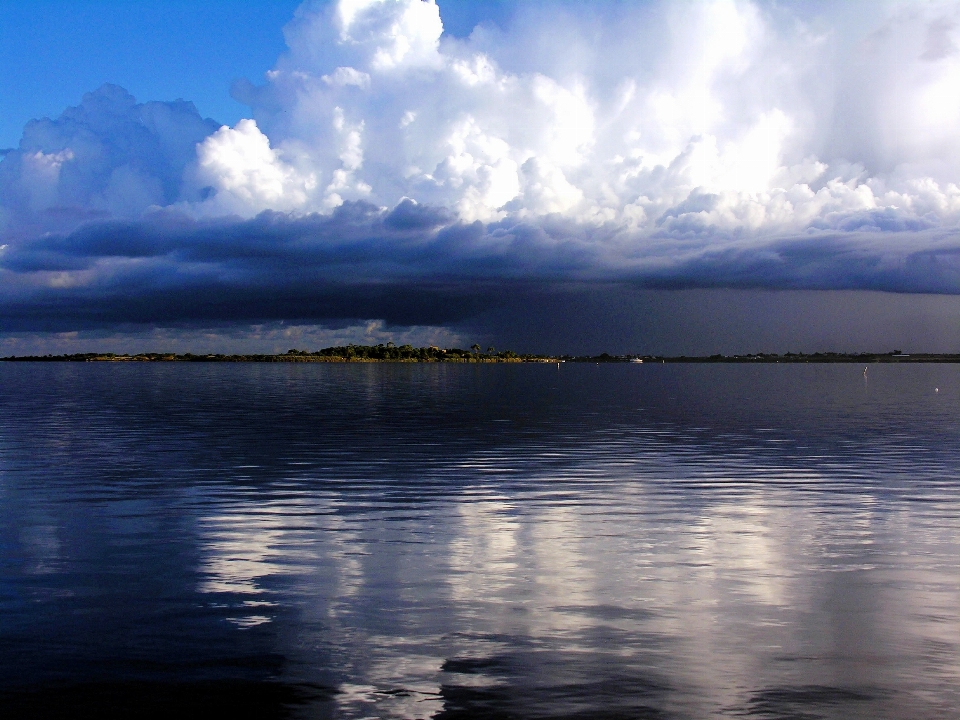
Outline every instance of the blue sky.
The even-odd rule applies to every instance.
[[[83,94],[107,82],[123,86],[138,98],[171,100],[183,97],[194,101],[202,114],[231,124],[241,117],[244,108],[229,96],[230,83],[237,77],[259,77],[270,68],[284,48],[282,27],[292,16],[298,2],[211,1],[202,3],[171,0],[160,3],[123,0],[49,1],[0,1],[0,101],[3,105],[0,145],[15,148],[25,123],[35,117],[59,115],[66,106],[75,105]]]
[[[0,350],[114,345],[209,343],[260,349],[289,346],[292,332],[306,344],[394,339],[525,345],[518,350],[695,352],[825,349],[896,341],[904,349],[960,349],[960,323],[951,321],[960,288],[960,2],[771,2],[760,0],[620,3],[343,0],[268,3],[164,2],[0,3],[0,335]],[[711,317],[723,333],[683,330],[683,317]]]

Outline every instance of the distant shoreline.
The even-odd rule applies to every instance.
[[[85,353],[58,355],[1,357],[0,361],[11,362],[249,362],[272,363],[473,363],[480,364],[515,363],[695,363],[960,363],[960,354],[930,353],[904,354],[897,351],[885,353],[799,353],[690,356],[622,355],[603,354],[591,356],[517,354],[511,351],[495,352],[492,348],[485,353],[474,350],[427,348],[415,348],[408,346],[377,345],[333,347],[313,352],[293,350],[280,354],[209,354],[141,353],[137,354]]]

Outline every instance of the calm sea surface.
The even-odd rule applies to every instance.
[[[960,718],[960,365],[907,365],[851,365],[566,365],[4,364],[0,364],[0,704],[26,717],[101,709],[106,717],[134,717],[143,709],[204,710],[211,717],[418,718]]]

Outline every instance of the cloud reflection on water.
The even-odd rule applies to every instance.
[[[342,493],[306,492],[264,504],[253,495],[241,510],[203,520],[204,592],[275,597],[298,608],[317,637],[297,637],[296,646],[331,645],[339,656],[340,693],[333,699],[343,716],[416,717],[513,712],[532,717],[563,709],[572,695],[631,713],[685,717],[717,717],[737,708],[749,715],[771,717],[812,704],[826,717],[864,717],[900,705],[877,688],[909,685],[911,695],[927,683],[921,677],[902,676],[925,645],[940,642],[948,655],[957,650],[948,637],[930,637],[931,623],[912,619],[934,604],[942,614],[959,595],[934,568],[912,570],[909,582],[888,559],[911,522],[910,508],[878,513],[870,493],[852,494],[836,507],[825,506],[816,486],[826,478],[815,464],[783,466],[755,455],[749,472],[740,457],[733,462],[701,457],[688,445],[659,458],[657,449],[625,463],[621,445],[582,446],[561,456],[561,473],[530,476],[521,491],[505,492],[480,471],[494,460],[482,457],[457,462],[476,478],[458,496],[399,509],[377,503],[352,505]],[[685,496],[665,478],[651,485],[645,481],[650,468],[670,468],[671,477],[720,487],[696,509],[685,508]],[[582,487],[582,503],[557,500],[557,480]],[[957,662],[939,667],[939,682],[956,683]],[[788,485],[756,484],[767,477],[781,477]],[[299,647],[282,647],[284,656],[296,658]],[[301,479],[304,489],[312,485],[309,468]],[[604,480],[588,493],[593,474]],[[760,682],[753,696],[743,690]],[[913,534],[913,545],[928,540]]]
[[[0,464],[3,631],[32,678],[104,667],[115,673],[242,678],[322,690],[304,711],[343,717],[710,717],[937,718],[954,716],[960,704],[960,583],[956,431],[951,402],[958,397],[956,368],[872,368],[869,388],[857,368],[568,367],[556,368],[289,367],[57,368],[34,365],[0,368],[17,381],[0,384],[6,406]],[[39,560],[49,561],[45,575],[31,572]],[[72,388],[58,371],[82,377]]]

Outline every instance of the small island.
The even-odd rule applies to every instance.
[[[281,354],[184,354],[154,352],[133,354],[101,353],[81,353],[57,355],[2,357],[1,361],[86,362],[279,362],[314,363],[318,362],[357,363],[391,362],[398,363],[631,363],[914,363],[960,363],[960,354],[936,353],[905,354],[898,350],[882,353],[788,352],[784,354],[768,353],[698,356],[667,356],[632,354],[566,355],[522,354],[510,350],[497,351],[491,346],[484,353],[478,344],[469,349],[451,348],[442,349],[436,346],[417,347],[387,343],[375,345],[356,345],[334,346],[314,351],[291,349]]]
[[[99,353],[81,353],[61,355],[6,357],[0,359],[6,361],[61,361],[84,362],[245,362],[328,362],[351,363],[390,362],[502,363],[535,362],[557,362],[557,357],[531,354],[519,354],[509,350],[498,352],[491,346],[484,353],[478,344],[469,349],[451,348],[442,349],[436,346],[414,347],[410,344],[397,346],[393,342],[374,346],[360,345],[333,346],[315,351],[292,349],[282,354],[207,354],[143,353],[133,354]]]

